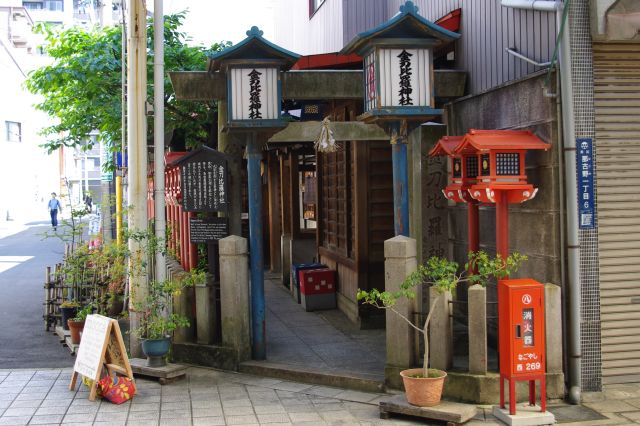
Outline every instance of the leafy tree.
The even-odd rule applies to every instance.
[[[45,51],[53,60],[53,64],[32,71],[25,83],[28,90],[43,97],[43,101],[35,106],[40,110],[57,119],[55,124],[44,128],[41,133],[47,137],[44,147],[50,152],[64,146],[80,146],[88,150],[91,146],[86,135],[96,129],[100,131],[99,139],[114,151],[119,149],[121,137],[121,49],[122,27],[101,27],[88,30],[76,27],[61,30],[40,24],[35,30],[45,35]],[[214,143],[217,135],[217,114],[214,102],[188,102],[176,100],[168,75],[165,74],[165,127],[174,131],[174,138],[178,137],[191,146]],[[205,69],[208,53],[221,50],[229,46],[229,42],[216,43],[209,48],[188,46],[186,34],[179,30],[185,16],[185,12],[165,16],[164,28],[165,44],[165,71],[196,71]],[[148,75],[148,101],[153,104],[153,22],[150,18],[147,25],[148,47],[147,63]],[[153,121],[149,120],[149,137],[153,136]]]

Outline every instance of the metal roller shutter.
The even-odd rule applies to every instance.
[[[640,44],[603,44],[593,45],[594,63],[594,98],[595,104],[597,191],[600,262],[600,279],[602,342],[602,370],[603,384],[640,382],[640,140]]]

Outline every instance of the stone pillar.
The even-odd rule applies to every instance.
[[[477,283],[468,289],[468,327],[469,349],[469,374],[484,375],[487,373],[487,330],[486,307],[486,289]]]
[[[195,302],[195,288],[185,288],[179,295],[173,296],[172,303],[172,309],[173,313],[179,314],[188,318],[190,325],[189,327],[179,327],[174,331],[173,342],[178,343],[193,343],[195,339],[195,319],[191,308]],[[181,269],[174,273],[172,278],[178,280],[186,278],[187,273]]]
[[[562,307],[561,296],[561,288],[554,284],[547,283],[545,286],[545,292],[544,296],[545,304],[545,311],[546,365],[547,373],[563,373],[562,341],[562,322],[561,311]]]
[[[196,300],[196,321],[197,327],[196,331],[197,343],[207,345],[214,342],[215,326],[215,290],[212,279],[207,279],[203,282],[195,284]]]
[[[247,239],[234,235],[219,240],[220,268],[221,316],[222,342],[224,346],[232,348],[236,351],[239,363],[251,359],[250,318],[249,309],[250,305],[249,290],[249,276],[247,254]]]
[[[401,388],[401,379],[399,375],[399,371],[413,367],[413,353],[414,331],[405,321],[392,311],[386,310],[386,355],[385,378],[386,382],[390,387]],[[385,266],[385,291],[397,291],[406,277],[417,269],[416,250],[416,240],[405,236],[398,236],[384,241]],[[393,308],[409,319],[413,320],[413,302],[402,298]]]
[[[452,296],[450,292],[441,294],[433,287],[431,287],[429,293],[430,306],[439,295],[438,301],[435,305],[430,324],[429,333],[430,367],[435,369],[446,370],[450,369],[452,365],[453,353],[453,345],[452,304],[450,303]]]
[[[228,189],[229,195],[228,211],[225,216],[229,218],[229,231],[231,235],[242,235],[242,224],[241,220],[242,210],[242,149],[237,141],[233,140],[231,134],[224,130],[227,123],[227,104],[226,100],[221,100],[217,102],[218,116],[218,147],[219,151],[225,153],[229,159],[228,165],[229,179],[229,185]]]

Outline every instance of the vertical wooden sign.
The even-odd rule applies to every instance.
[[[117,320],[100,315],[89,315],[86,320],[69,387],[70,390],[74,390],[79,374],[93,380],[90,390],[89,400],[94,401],[96,396],[97,384],[102,375],[103,368],[107,369],[107,373],[111,376],[117,373],[128,377],[133,380],[133,374],[130,366],[121,332]]]

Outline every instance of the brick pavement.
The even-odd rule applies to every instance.
[[[406,420],[379,420],[377,402],[384,394],[369,393],[312,385],[194,367],[189,369],[187,379],[163,386],[153,381],[137,379],[138,393],[131,402],[118,406],[105,401],[89,402],[86,386],[72,392],[67,389],[71,374],[70,369],[33,370],[0,370],[0,425],[54,424],[105,425],[258,425],[298,425],[359,424],[363,425],[386,424],[421,424]]]
[[[46,424],[51,425],[69,424],[84,425],[194,425],[380,425],[401,425],[426,424],[406,417],[379,420],[378,402],[386,394],[362,392],[193,367],[188,370],[188,379],[163,386],[154,381],[137,379],[138,393],[131,402],[118,406],[105,401],[89,402],[87,388],[82,386],[76,391],[68,391],[71,369],[0,370],[0,425]],[[614,425],[618,426],[640,424],[640,384],[606,386],[604,393],[584,394],[583,408],[555,402],[550,404],[558,422],[570,426]],[[491,414],[491,407],[483,406],[474,420],[466,424],[472,426],[499,424]],[[591,420],[595,414],[602,417],[597,420]]]

